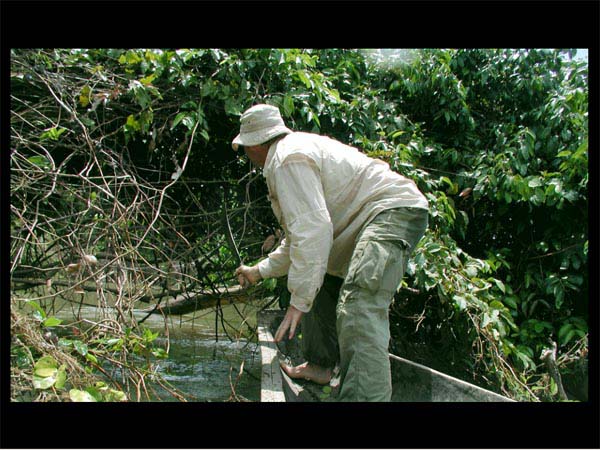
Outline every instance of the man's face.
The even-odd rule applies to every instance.
[[[267,152],[263,145],[257,145],[255,146],[243,146],[244,151],[252,163],[262,169],[264,166],[266,159]]]

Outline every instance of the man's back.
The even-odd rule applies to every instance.
[[[356,236],[362,227],[383,210],[401,207],[428,209],[427,201],[417,188],[414,182],[392,171],[387,163],[380,160],[370,158],[356,149],[330,138],[309,133],[296,132],[289,134],[272,146],[269,152],[263,172],[268,184],[274,211],[282,210],[278,202],[279,197],[292,198],[301,197],[289,192],[295,187],[290,185],[291,173],[301,171],[316,171],[321,184],[321,190],[314,186],[302,186],[304,197],[309,197],[305,192],[313,192],[314,205],[307,205],[306,210],[319,208],[318,196],[321,192],[333,227],[333,243],[329,258],[328,273],[343,277],[346,271]],[[312,180],[316,178],[299,176],[294,178]],[[285,228],[285,221],[278,218]]]

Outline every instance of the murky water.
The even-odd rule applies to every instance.
[[[260,401],[260,357],[257,344],[242,340],[235,342],[224,340],[216,341],[207,339],[198,339],[187,337],[171,336],[169,358],[159,363],[159,373],[173,386],[179,390],[192,396],[187,400],[208,401],[225,401],[229,399],[234,399],[233,392],[239,397],[252,401]],[[175,400],[164,391],[161,400]]]
[[[194,314],[167,317],[169,358],[154,360],[157,373],[189,401],[206,401],[217,402],[243,400],[260,401],[260,380],[261,370],[259,349],[254,335],[248,330],[255,326],[257,307],[247,304],[237,306],[237,311],[231,304],[222,308],[226,331],[225,333],[221,320],[215,325],[215,310],[198,311]],[[101,316],[101,310],[91,306],[80,306],[67,302],[62,303],[56,302],[54,310],[48,314],[63,320],[63,325],[75,321],[77,317],[96,322]],[[167,348],[167,340],[165,332],[165,319],[160,315],[152,315],[143,322],[144,326],[155,332],[159,332],[159,337],[153,342],[156,347]],[[150,401],[178,401],[156,383],[146,382],[158,396]],[[144,318],[147,314],[140,312],[135,314],[137,320]],[[118,372],[106,367],[119,380]],[[242,316],[248,318],[248,324],[244,324]],[[216,336],[215,327],[219,330]],[[88,300],[84,303],[92,303]]]

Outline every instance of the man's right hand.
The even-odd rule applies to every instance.
[[[255,284],[257,282],[262,279],[262,277],[258,269],[258,266],[250,266],[242,265],[236,269],[235,274],[237,275],[239,284],[244,288],[248,287]]]

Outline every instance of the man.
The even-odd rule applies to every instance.
[[[278,108],[262,104],[251,107],[242,115],[240,133],[231,143],[235,151],[241,145],[250,160],[263,170],[273,211],[286,235],[280,246],[255,266],[241,266],[235,271],[242,287],[263,279],[287,275],[291,301],[283,320],[275,335],[275,341],[293,337],[300,321],[302,325],[302,348],[306,363],[295,367],[282,366],[290,377],[308,379],[324,385],[330,381],[333,367],[339,362],[340,376],[339,401],[389,401],[391,397],[391,378],[388,348],[390,338],[388,309],[404,274],[408,257],[426,230],[428,218],[428,202],[413,182],[392,171],[386,163],[368,157],[356,149],[324,136],[290,130],[285,125]]]

